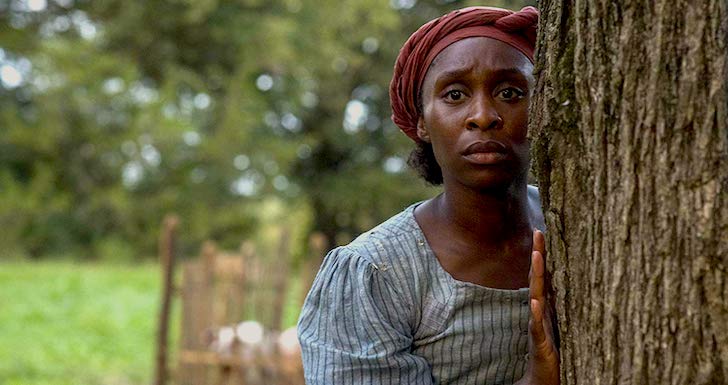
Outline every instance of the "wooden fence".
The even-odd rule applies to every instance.
[[[303,298],[288,299],[291,263],[288,232],[283,230],[275,258],[263,258],[256,253],[254,244],[245,241],[237,252],[220,251],[211,241],[204,244],[199,257],[182,263],[182,282],[175,291],[173,281],[175,265],[174,239],[177,219],[166,219],[164,225],[160,247],[164,286],[159,325],[156,385],[168,384],[167,341],[170,298],[175,293],[181,297],[181,335],[173,384],[184,385],[222,385],[227,384],[250,385],[295,385],[304,383],[299,348],[294,329],[282,330],[286,301],[296,300],[299,306]],[[300,270],[305,294],[318,267],[325,243],[321,235],[312,236],[310,255],[317,256],[308,260]]]

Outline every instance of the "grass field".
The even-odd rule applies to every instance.
[[[146,385],[151,383],[155,350],[156,331],[160,297],[161,273],[158,266],[153,264],[130,265],[86,264],[67,262],[52,262],[32,263],[0,263],[0,385]],[[287,327],[295,324],[299,312],[300,282],[294,279],[291,283],[283,324]],[[175,351],[175,342],[179,336],[179,301],[174,301],[170,333],[172,355]],[[171,356],[170,360],[174,370],[174,360]]]
[[[46,262],[42,263],[0,263],[0,385],[138,385],[151,383],[160,287],[160,273],[156,265],[120,266]],[[176,340],[178,317],[173,317],[171,339]]]

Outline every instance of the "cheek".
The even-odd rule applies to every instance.
[[[432,146],[435,159],[441,168],[449,163],[449,159],[452,155],[453,149],[455,147],[453,135],[447,129],[447,124],[431,114],[425,114],[425,127],[429,136],[429,141]]]
[[[440,130],[428,128],[430,136],[430,142],[432,146],[434,154],[438,164],[441,165],[446,161],[446,156],[448,152],[447,148],[449,148],[448,137],[442,134]]]
[[[526,106],[525,108],[515,111],[511,118],[510,132],[512,139],[515,143],[526,143],[528,136],[528,110]]]
[[[430,137],[432,142],[443,143],[447,142],[452,139],[453,121],[453,114],[443,110],[443,109],[436,105],[431,104],[425,107],[425,111],[423,115],[424,123],[426,129]]]

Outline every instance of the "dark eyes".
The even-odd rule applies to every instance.
[[[495,97],[503,101],[509,102],[513,102],[517,101],[521,99],[525,96],[525,92],[518,88],[513,87],[509,87],[501,90],[496,93]],[[446,92],[444,95],[445,100],[451,102],[455,102],[462,101],[466,96],[465,92],[457,89],[453,89]]]
[[[463,92],[459,90],[449,90],[445,95],[446,99],[450,100],[451,101],[457,101],[461,100],[464,96]]]
[[[516,88],[510,87],[504,89],[499,92],[498,92],[497,96],[502,99],[508,101],[513,101],[518,100],[525,96],[525,93],[521,90],[520,90]]]

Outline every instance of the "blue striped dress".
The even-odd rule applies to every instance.
[[[514,290],[494,289],[456,280],[443,269],[427,242],[414,217],[415,204],[345,246],[332,250],[326,257],[307,297],[299,320],[298,331],[302,349],[305,376],[307,385],[412,384],[422,385],[437,384],[511,384],[523,375],[527,362],[529,307],[529,288]],[[544,228],[536,189],[529,185],[529,203],[538,221],[537,227]]]

